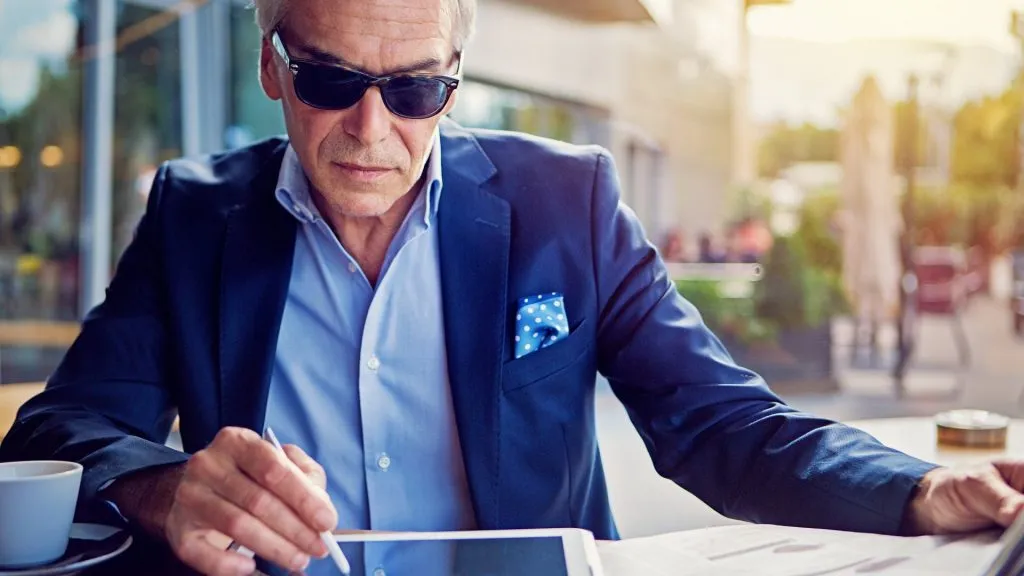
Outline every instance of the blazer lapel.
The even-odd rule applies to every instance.
[[[284,148],[283,144],[275,153],[273,160],[251,184],[248,201],[231,209],[228,214],[222,255],[220,309],[220,426],[237,426],[262,431],[271,372],[274,360],[278,334],[290,279],[297,223],[277,202],[274,193]]]
[[[481,185],[495,174],[496,169],[471,135],[448,121],[442,124],[443,189],[438,212],[443,310],[450,385],[469,486],[480,528],[489,529],[498,527],[499,511],[499,379],[506,337],[505,315],[511,228],[511,209],[506,201],[483,190]]]

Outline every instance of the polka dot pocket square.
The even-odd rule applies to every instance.
[[[516,317],[516,330],[514,339],[515,347],[515,359],[520,358],[565,338],[569,332],[568,322],[562,294],[557,292],[550,292],[542,294],[527,296],[519,300],[519,306]]]

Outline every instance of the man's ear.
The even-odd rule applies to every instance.
[[[261,49],[259,63],[259,78],[261,86],[265,94],[272,100],[280,100],[283,96],[280,80],[281,76],[281,69],[275,57],[276,53],[269,40],[265,36],[261,43]]]

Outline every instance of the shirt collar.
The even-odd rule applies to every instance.
[[[312,200],[310,194],[309,183],[294,148],[289,144],[286,150],[278,177],[275,194],[277,200],[288,212],[301,222],[315,222],[321,219],[321,215]],[[441,141],[439,131],[435,130],[432,147],[424,167],[423,185],[411,209],[412,211],[423,209],[423,223],[429,227],[438,212],[442,187]]]

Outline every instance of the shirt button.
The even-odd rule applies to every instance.
[[[378,468],[382,471],[386,471],[390,468],[391,464],[391,459],[385,452],[379,456],[377,460],[377,464]]]
[[[357,269],[356,265],[354,263],[350,262],[349,263],[347,267],[349,272],[351,273],[355,273]]]
[[[374,576],[386,576],[386,573],[384,569],[379,567],[374,570],[373,575]]]
[[[372,371],[376,372],[380,367],[381,363],[379,359],[375,356],[371,356],[367,362],[367,368]]]

